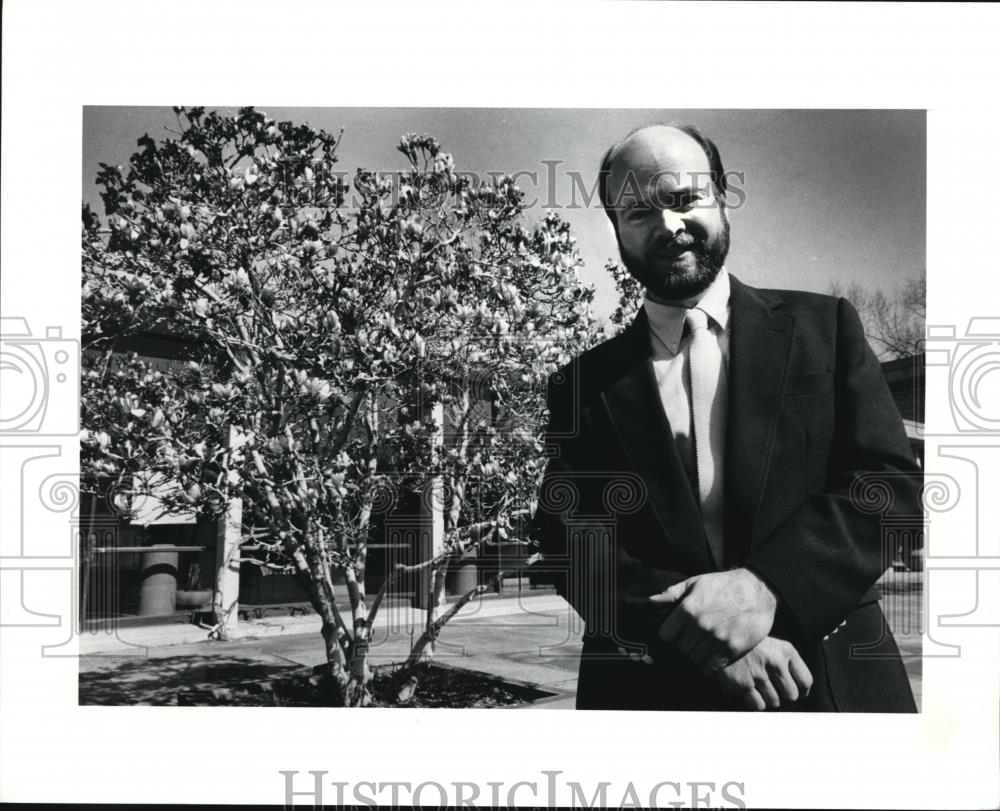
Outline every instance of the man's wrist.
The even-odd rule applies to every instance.
[[[740,569],[752,576],[760,588],[760,592],[764,603],[763,607],[769,610],[772,614],[776,613],[780,601],[778,594],[766,579],[758,572],[754,569],[743,565]]]

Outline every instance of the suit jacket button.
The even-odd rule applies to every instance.
[[[824,641],[828,641],[830,639],[830,635],[828,634],[827,636],[826,634],[823,638]]]

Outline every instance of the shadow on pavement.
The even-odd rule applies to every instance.
[[[199,655],[144,659],[79,674],[79,705],[150,705],[177,706],[177,690],[187,688],[211,689],[236,686],[250,682],[264,681],[277,675],[302,669],[294,665],[265,664],[257,660],[234,656]]]

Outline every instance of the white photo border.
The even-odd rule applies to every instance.
[[[487,4],[334,3],[317,0],[175,0],[159,3],[8,0],[3,9],[2,314],[25,317],[32,325],[61,324],[66,338],[79,338],[79,232],[81,119],[84,105],[355,106],[926,109],[928,113],[928,323],[967,336],[970,319],[990,316],[997,287],[989,239],[1000,205],[989,193],[994,144],[1000,142],[1000,118],[994,105],[996,6],[984,5],[591,2]],[[285,771],[326,771],[330,781],[544,782],[547,770],[588,786],[610,780],[619,794],[629,781],[642,791],[663,781],[743,782],[742,797],[749,807],[995,807],[1000,797],[997,772],[1000,665],[996,627],[954,624],[940,630],[942,641],[963,646],[959,658],[926,658],[921,715],[849,716],[527,712],[361,710],[264,710],[77,706],[77,661],[42,657],[40,647],[63,639],[66,628],[2,628],[0,790],[7,801],[282,803]],[[978,533],[979,553],[932,582],[929,618],[964,613],[977,586],[980,600],[996,600],[1000,541],[995,506],[985,497],[934,517],[929,551],[944,558],[951,540]],[[978,494],[996,477],[1000,434],[954,429],[947,387],[927,387],[927,470],[956,448],[979,447]],[[58,565],[36,561],[56,591],[71,582]],[[77,465],[74,440],[46,440],[60,449],[66,473]],[[5,516],[0,524],[5,552],[23,528]],[[28,527],[35,513],[28,494],[22,521]],[[18,496],[3,485],[4,514]]]

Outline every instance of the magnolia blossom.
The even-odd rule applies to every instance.
[[[82,478],[90,491],[148,492],[156,480],[165,509],[216,518],[231,498],[242,500],[247,559],[296,572],[321,620],[330,674],[345,703],[364,705],[368,701],[366,543],[380,513],[391,509],[403,492],[423,492],[431,479],[440,483],[447,544],[457,553],[472,539],[512,530],[511,515],[533,503],[544,467],[545,379],[564,362],[601,338],[590,308],[594,292],[576,276],[580,263],[568,225],[552,212],[535,225],[525,223],[520,193],[508,177],[474,189],[433,137],[408,134],[398,146],[410,165],[393,183],[363,169],[354,178],[358,209],[343,209],[345,186],[333,173],[339,136],[288,122],[274,122],[250,107],[230,116],[178,107],[181,135],[160,141],[145,137],[126,170],[104,165],[98,177],[106,207],[103,219],[86,210],[82,235],[84,340]],[[173,335],[189,359],[164,363],[118,353],[116,347],[141,334]],[[341,618],[325,571],[332,565],[347,585],[352,618]],[[429,654],[436,633],[429,630],[414,645],[413,664]],[[444,559],[433,564],[435,588],[443,587]],[[448,426],[434,423],[438,404],[449,414]]]

